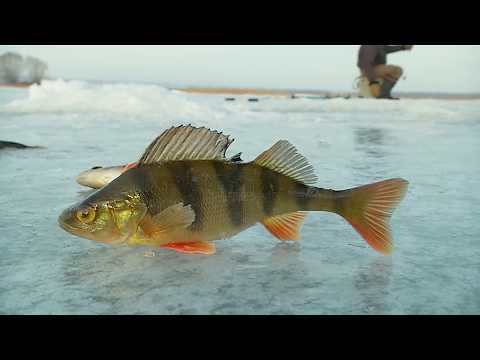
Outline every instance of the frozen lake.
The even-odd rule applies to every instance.
[[[0,150],[0,203],[4,207],[0,222],[0,314],[480,314],[480,101],[406,100],[396,102],[364,100],[295,100],[264,98],[257,103],[249,103],[245,97],[238,97],[236,102],[227,103],[222,96],[189,95],[170,92],[160,87],[140,85],[94,85],[78,82],[48,81],[41,86],[29,89],[0,89],[0,139],[47,147],[33,150]],[[329,213],[311,213],[307,218],[298,243],[280,243],[259,224],[229,240],[218,242],[215,256],[185,255],[162,249],[153,257],[145,257],[143,248],[113,248],[67,234],[57,224],[57,217],[62,210],[90,193],[74,181],[79,172],[94,166],[117,165],[136,160],[153,138],[170,126],[189,123],[220,130],[236,139],[227,155],[243,151],[243,159],[249,161],[281,139],[289,140],[313,164],[319,179],[318,187],[344,189],[389,178],[402,177],[410,182],[409,192],[394,214],[391,223],[395,246],[392,256],[384,257],[372,250],[342,218]]]

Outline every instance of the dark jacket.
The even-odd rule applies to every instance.
[[[359,52],[358,63],[358,67],[365,72],[370,82],[375,80],[374,67],[378,65],[383,65],[387,63],[387,54],[388,54],[404,50],[403,46],[399,45],[361,45]]]

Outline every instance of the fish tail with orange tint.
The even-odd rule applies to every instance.
[[[340,192],[338,192],[336,213],[344,217],[366,241],[371,247],[382,254],[387,255],[391,253],[393,246],[393,241],[390,229],[388,223],[396,207],[403,198],[408,187],[408,182],[402,179],[392,179]]]

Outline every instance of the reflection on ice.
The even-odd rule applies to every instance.
[[[393,271],[392,257],[381,257],[373,260],[365,266],[360,267],[354,277],[354,285],[360,296],[364,307],[363,311],[368,314],[387,314],[392,311],[387,302],[388,288],[389,284],[390,284]]]

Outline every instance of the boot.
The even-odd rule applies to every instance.
[[[395,86],[397,82],[391,82],[387,80],[384,80],[382,85],[381,88],[380,96],[377,98],[382,99],[399,100],[398,98],[394,98],[391,96],[391,92],[392,90]]]

